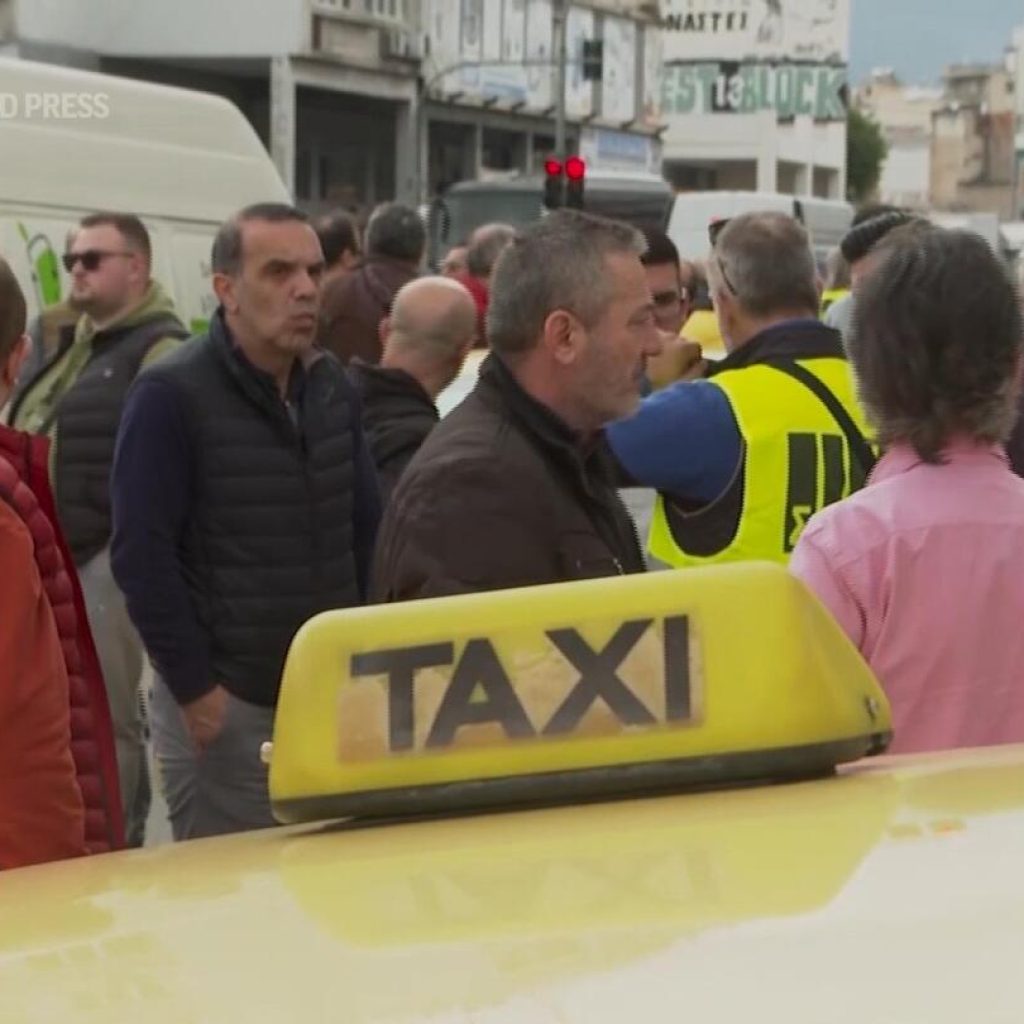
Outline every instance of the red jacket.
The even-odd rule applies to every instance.
[[[486,330],[486,316],[489,303],[489,289],[487,284],[479,278],[466,272],[456,275],[455,279],[465,287],[470,294],[476,307],[478,332],[476,343],[474,347],[483,348],[487,347]]]
[[[58,522],[48,474],[48,440],[0,426],[0,496],[28,529],[32,539],[36,564],[57,630],[67,677],[71,751],[85,813],[85,850],[91,854],[123,847],[124,835],[113,732],[105,688],[88,621],[79,581]]]

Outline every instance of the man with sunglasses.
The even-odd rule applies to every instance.
[[[678,382],[648,397],[634,416],[608,427],[608,439],[620,463],[635,483],[659,490],[649,542],[651,555],[675,568],[758,558],[785,563],[809,517],[821,507],[844,497],[861,486],[874,461],[839,333],[819,322],[817,273],[804,228],[790,216],[768,212],[748,214],[711,225],[708,265],[709,286],[728,356],[709,369],[706,380]]]
[[[80,576],[90,620],[108,692],[114,727],[128,843],[141,846],[149,802],[149,786],[138,692],[144,662],[142,643],[130,620],[110,567],[111,518],[109,484],[117,433],[128,389],[138,372],[180,344],[187,334],[165,290],[151,276],[152,253],[148,232],[137,216],[120,213],[99,213],[85,217],[69,240],[63,263],[72,281],[67,303],[80,314],[70,346],[61,349],[27,382],[12,407],[9,421],[17,428],[52,438],[51,467],[59,517]]]

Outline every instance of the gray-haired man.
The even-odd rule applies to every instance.
[[[620,463],[636,483],[660,490],[648,546],[655,557],[675,567],[764,558],[785,563],[808,517],[820,508],[847,495],[861,485],[875,458],[863,437],[865,429],[839,333],[819,322],[816,271],[806,232],[795,219],[780,213],[751,213],[712,226],[712,250],[707,263],[709,282],[728,357],[715,365],[706,380],[677,383],[647,398],[637,414],[609,428],[609,440]]]
[[[401,478],[383,522],[375,563],[374,591],[378,600],[391,601],[644,571],[644,564],[632,525],[617,495],[600,433],[605,424],[632,411],[638,405],[646,358],[662,347],[641,257],[643,238],[629,226],[564,210],[523,231],[502,253],[493,276],[487,324],[491,351],[474,392],[434,430]]]

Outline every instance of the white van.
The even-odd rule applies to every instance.
[[[790,214],[804,224],[810,236],[812,247],[820,270],[828,253],[837,246],[851,224],[854,211],[850,204],[843,201],[765,192],[720,191],[682,192],[675,197],[669,219],[667,232],[685,259],[704,259],[708,250],[708,226],[712,221],[730,218],[743,213],[773,210]]]
[[[210,283],[210,249],[216,229],[230,214],[253,202],[291,200],[259,137],[239,110],[227,100],[212,95],[38,63],[0,58],[0,252],[11,263],[29,301],[30,316],[66,296],[68,280],[59,262],[67,234],[84,215],[104,209],[138,214],[152,235],[155,277],[169,291],[184,322],[194,330],[202,329],[216,306]]]

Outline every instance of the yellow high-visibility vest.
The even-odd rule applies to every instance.
[[[826,289],[822,292],[821,301],[821,315],[823,316],[833,304],[846,296],[850,294],[850,289],[845,287],[841,288]]]
[[[687,543],[687,522],[726,513],[721,501],[692,513],[682,512],[660,493],[656,502],[648,544],[652,555],[671,566],[681,567],[747,560],[767,560],[786,563],[807,521],[816,511],[851,494],[864,484],[864,470],[852,452],[843,430],[824,403],[804,384],[768,364],[759,364],[720,373],[709,380],[727,396],[741,433],[744,453],[738,472],[743,474],[742,506],[738,526],[730,540],[724,537],[719,551],[697,553]],[[830,390],[865,437],[870,435],[856,398],[850,365],[839,357],[796,360]]]

